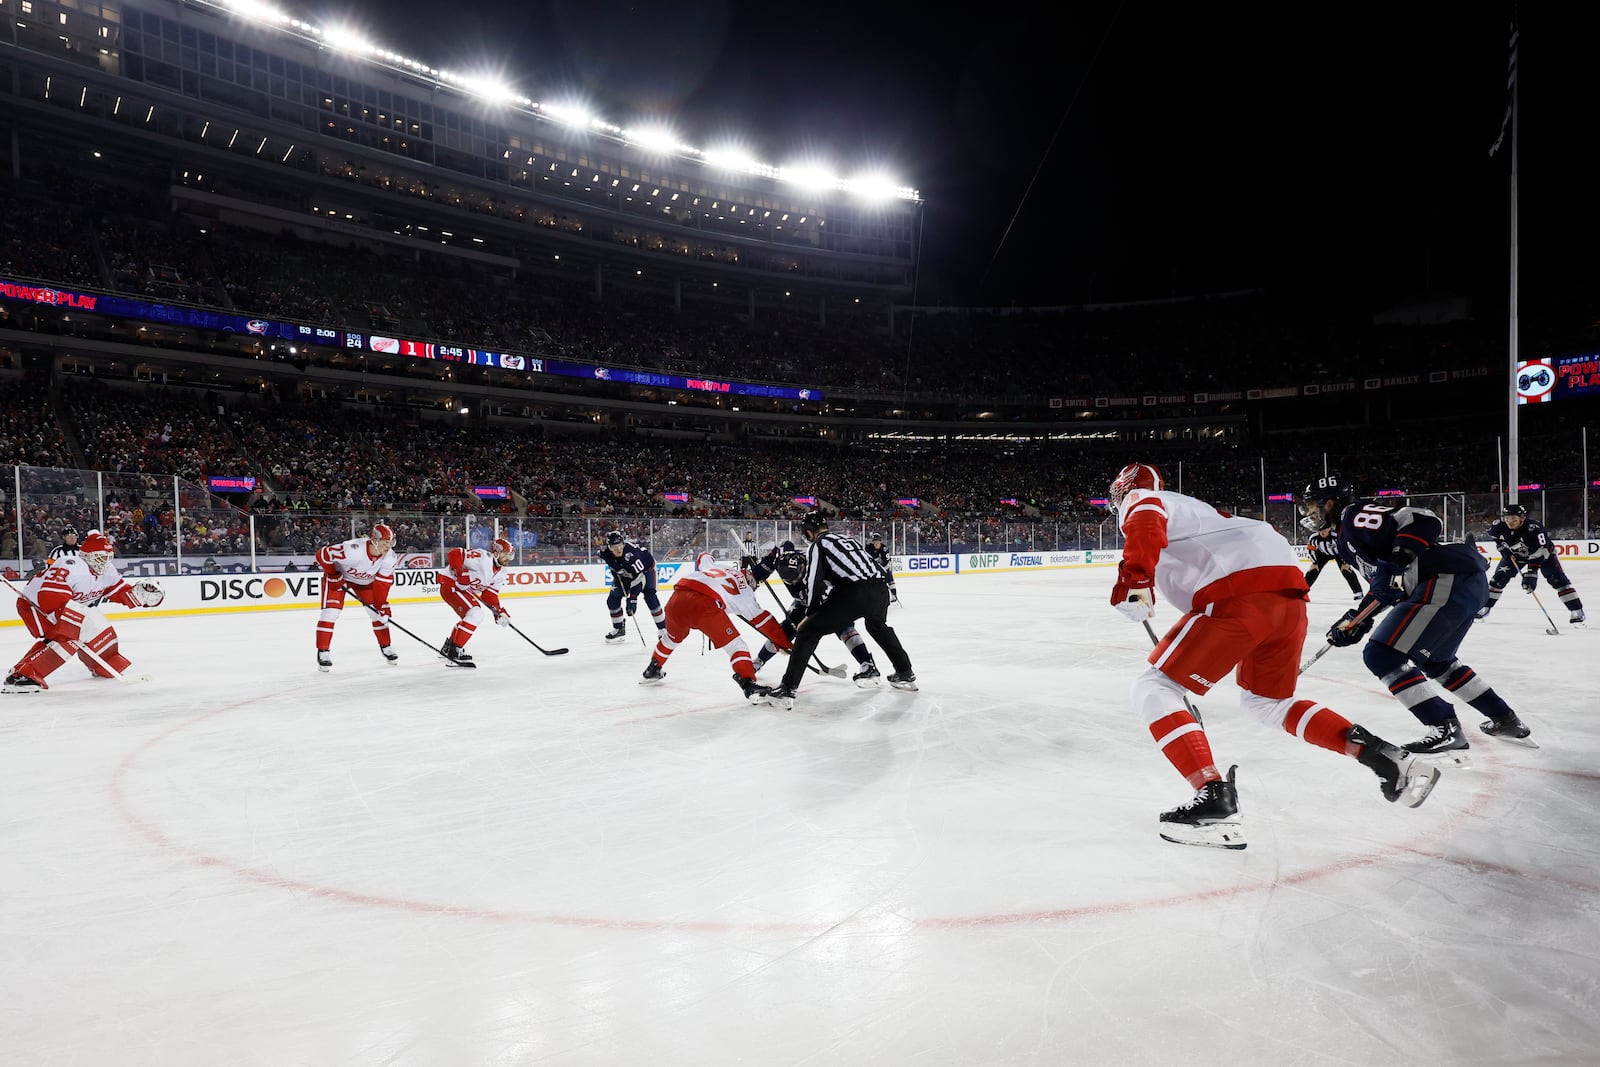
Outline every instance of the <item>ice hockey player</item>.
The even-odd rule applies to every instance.
[[[316,553],[316,561],[323,573],[321,609],[316,629],[317,664],[320,671],[328,672],[332,664],[330,648],[335,624],[342,610],[347,591],[366,608],[381,654],[390,665],[398,662],[386,621],[393,614],[388,601],[398,559],[392,550],[395,535],[391,526],[377,522],[366,536],[323,547]]]
[[[638,599],[642,595],[659,632],[665,631],[665,616],[656,588],[656,561],[649,550],[626,540],[621,532],[613,530],[605,534],[605,546],[596,555],[612,572],[612,586],[607,598],[607,606],[612,622],[612,630],[605,635],[607,641],[616,641],[626,636],[623,602],[626,597],[626,616],[635,615]]]
[[[1353,757],[1377,775],[1385,798],[1415,807],[1425,800],[1440,772],[1322,704],[1295,696],[1299,657],[1307,626],[1307,587],[1292,546],[1266,522],[1229,515],[1197,499],[1166,490],[1158,468],[1138,462],[1121,469],[1109,492],[1125,542],[1110,603],[1135,623],[1147,623],[1162,600],[1180,615],[1148,657],[1149,667],[1133,680],[1129,697],[1165,757],[1197,791],[1189,802],[1159,815],[1160,837],[1171,842],[1234,849],[1245,848],[1233,768],[1224,776],[1216,765],[1205,729],[1189,711],[1184,690],[1202,696],[1235,669],[1243,709],[1260,722],[1332,752]]]
[[[1522,570],[1521,586],[1525,593],[1533,594],[1540,571],[1570,613],[1569,624],[1585,625],[1586,616],[1580,599],[1562,567],[1545,527],[1540,521],[1531,517],[1524,505],[1513,503],[1505,506],[1501,519],[1488,527],[1488,534],[1500,548],[1500,561],[1489,581],[1487,602],[1476,612],[1479,619],[1487,617],[1512,579]]]
[[[771,691],[772,703],[786,709],[793,707],[797,687],[820,640],[826,633],[837,633],[861,618],[868,634],[888,656],[895,669],[887,678],[892,687],[913,692],[918,688],[910,659],[886,617],[889,603],[888,588],[881,571],[856,539],[830,532],[827,518],[821,511],[810,511],[802,518],[801,533],[811,546],[807,555],[807,595],[804,616],[796,630],[794,648],[779,686]]]
[[[1355,599],[1359,600],[1363,594],[1356,568],[1338,556],[1338,532],[1336,526],[1329,525],[1314,528],[1312,519],[1302,518],[1302,526],[1307,527],[1310,534],[1306,548],[1311,558],[1311,565],[1305,573],[1305,579],[1308,587],[1314,585],[1323,568],[1330,562],[1336,563]],[[1306,487],[1306,495],[1316,491],[1314,484]],[[1303,493],[1302,500],[1307,498]]]
[[[16,603],[17,613],[36,642],[7,675],[0,692],[32,694],[47,688],[46,678],[75,654],[95,676],[108,677],[126,672],[132,664],[120,651],[117,633],[95,605],[106,600],[131,608],[159,606],[165,595],[158,582],[147,579],[128,584],[111,561],[114,546],[104,534],[94,533],[86,537],[78,552],[56,559],[26,585]]]
[[[459,621],[440,650],[451,665],[468,668],[477,667],[472,657],[463,650],[479,626],[492,622],[501,626],[510,626],[510,614],[501,601],[501,593],[506,576],[504,569],[514,554],[513,546],[506,537],[496,537],[487,550],[452,548],[447,555],[446,565],[439,574],[440,596],[458,616]]]
[[[806,558],[789,540],[770,551],[752,567],[752,576],[757,584],[765,582],[772,573],[776,573],[790,596],[790,605],[781,623],[785,633],[792,640],[805,611],[806,594],[805,577]],[[877,688],[881,676],[869,649],[853,623],[836,634],[857,662],[859,670],[851,676],[859,688]],[[757,653],[755,663],[758,672],[779,650],[769,639]]]
[[[898,593],[894,577],[891,557],[881,534],[874,533],[869,538],[865,547],[868,555],[880,568],[889,589],[891,603],[898,603]]]
[[[1424,737],[1403,747],[1411,754],[1461,766],[1471,765],[1466,752],[1470,747],[1453,707],[1440,688],[1488,716],[1479,728],[1486,734],[1536,748],[1528,727],[1484,679],[1457,658],[1457,652],[1487,594],[1486,563],[1473,545],[1443,541],[1441,520],[1428,509],[1358,502],[1345,484],[1330,476],[1321,479],[1302,503],[1306,516],[1320,523],[1338,522],[1341,554],[1347,560],[1372,567],[1369,592],[1360,605],[1347,611],[1325,636],[1334,647],[1352,646],[1372,631],[1362,653],[1366,666],[1428,730]],[[1378,622],[1380,607],[1389,609]]]
[[[655,684],[664,678],[664,667],[671,654],[694,629],[704,633],[713,647],[727,652],[734,672],[733,679],[751,704],[767,704],[768,687],[757,684],[751,655],[731,615],[739,615],[780,648],[790,648],[790,643],[776,619],[757,602],[751,570],[755,558],[745,555],[738,564],[719,565],[707,551],[697,555],[692,572],[678,575],[665,609],[666,624],[658,636],[658,642],[642,676],[641,684]]]

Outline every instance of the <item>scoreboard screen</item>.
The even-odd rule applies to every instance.
[[[1594,396],[1600,396],[1600,354],[1587,354],[1555,358],[1556,383],[1555,391],[1558,398]]]

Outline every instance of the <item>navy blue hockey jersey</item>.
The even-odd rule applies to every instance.
[[[608,547],[601,550],[595,555],[612,570],[614,583],[625,589],[634,585],[653,584],[656,562],[651,552],[630,542],[625,542],[620,557],[613,554]]]
[[[1540,562],[1552,556],[1553,550],[1545,527],[1537,520],[1527,518],[1519,529],[1513,530],[1502,520],[1494,522],[1488,529],[1488,536],[1494,539],[1502,556],[1510,556],[1519,566],[1531,562]]]
[[[1347,561],[1369,567],[1383,565],[1390,570],[1404,572],[1404,588],[1409,592],[1422,579],[1448,574],[1483,573],[1489,567],[1473,544],[1442,541],[1442,523],[1434,513],[1424,508],[1399,507],[1370,503],[1349,505],[1342,513],[1340,523],[1340,555]]]

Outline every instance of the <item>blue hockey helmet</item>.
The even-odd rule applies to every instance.
[[[624,535],[619,531],[613,530],[605,534],[605,544],[608,546],[618,546],[624,544]]]

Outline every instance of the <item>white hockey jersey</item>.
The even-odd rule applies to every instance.
[[[1262,521],[1229,515],[1198,499],[1168,491],[1134,489],[1122,499],[1117,520],[1125,539],[1122,567],[1131,575],[1153,576],[1157,596],[1182,612],[1198,611],[1219,600],[1252,592],[1283,591],[1305,595],[1308,590],[1294,548],[1273,527]]]
[[[755,590],[744,571],[735,565],[720,566],[703,552],[696,562],[695,569],[679,576],[675,583],[675,588],[691,587],[713,598],[722,610],[738,615],[753,622],[763,615],[769,615],[758,602]]]
[[[398,559],[391,548],[376,559],[371,558],[368,551],[369,539],[362,537],[321,548],[316,556],[318,564],[329,577],[339,577],[350,587],[359,588],[378,586],[385,592],[392,584]]]
[[[141,606],[133,599],[131,589],[114,564],[108,561],[97,577],[80,555],[69,555],[55,560],[25,586],[25,597],[52,616],[70,601],[87,607],[108,599],[132,607]]]
[[[446,570],[441,574],[441,581],[450,580],[462,591],[470,594],[497,611],[507,574],[505,569],[497,566],[490,552],[480,549],[465,550],[456,547],[448,553]]]

